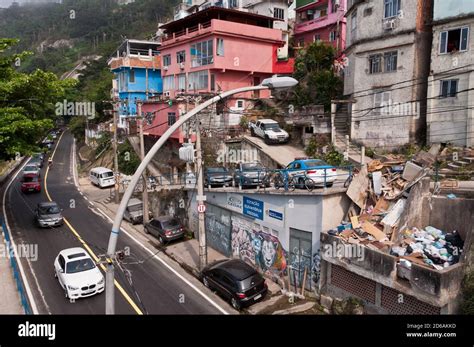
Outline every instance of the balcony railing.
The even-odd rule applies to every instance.
[[[211,26],[211,21],[210,21],[190,27],[177,32],[172,33],[172,34],[167,36],[162,39],[163,42],[169,41],[180,37],[186,36],[193,33],[197,33],[204,29],[210,28]]]

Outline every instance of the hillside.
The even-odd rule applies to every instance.
[[[149,38],[156,32],[158,23],[166,21],[178,0],[139,0],[127,5],[118,5],[116,0],[64,0],[60,3],[32,4],[12,7],[0,11],[0,32],[2,37],[17,38],[21,42],[14,48],[18,51],[30,50],[35,54],[22,63],[21,69],[28,72],[39,68],[56,73],[59,76],[72,69],[81,57],[95,55],[107,57],[111,54],[124,37],[133,38]]]

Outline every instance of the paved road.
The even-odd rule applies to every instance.
[[[39,313],[66,314],[101,314],[105,312],[105,293],[71,303],[65,298],[62,289],[53,275],[53,260],[60,250],[71,247],[82,246],[77,236],[80,236],[95,255],[104,254],[107,246],[111,225],[84,200],[74,184],[71,165],[73,138],[67,131],[60,140],[55,153],[53,166],[47,175],[47,188],[50,197],[64,209],[63,214],[68,223],[59,228],[49,229],[40,229],[34,226],[33,212],[36,204],[41,201],[48,201],[43,180],[43,190],[41,194],[26,195],[21,193],[19,179],[16,179],[6,193],[6,214],[15,243],[38,244],[38,258],[35,262],[22,257],[22,263],[36,303]],[[223,312],[215,307],[211,302],[200,294],[139,246],[125,234],[121,234],[117,250],[128,246],[133,256],[126,259],[126,268],[131,271],[133,287],[129,284],[123,272],[116,270],[117,278],[121,291],[116,287],[116,314],[127,314],[147,313],[154,314],[218,314]],[[183,271],[177,271],[200,289],[200,284]],[[133,264],[138,260],[147,260],[142,264]],[[46,176],[43,168],[42,177]]]

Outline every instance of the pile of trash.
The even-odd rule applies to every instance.
[[[421,230],[414,228],[405,230],[401,233],[403,238],[400,244],[391,248],[390,254],[401,258],[401,264],[406,267],[412,267],[407,261],[412,262],[439,270],[441,270],[457,263],[462,252],[464,243],[457,231],[451,233],[447,233],[431,226],[428,226]]]

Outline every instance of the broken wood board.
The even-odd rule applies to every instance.
[[[365,221],[362,225],[362,229],[366,232],[371,235],[378,241],[388,240],[387,235],[385,234],[379,229],[370,223],[366,222]]]
[[[367,195],[367,191],[369,187],[369,180],[368,176],[367,167],[364,165],[358,174],[354,176],[352,181],[348,188],[346,193],[351,200],[358,206],[362,209],[364,208]]]
[[[358,216],[353,216],[350,218],[352,225],[352,227],[355,228],[360,228],[360,224],[359,221]]]
[[[377,202],[374,208],[373,213],[374,214],[378,214],[383,213],[387,211],[389,207],[389,202],[382,197],[377,201]]]

